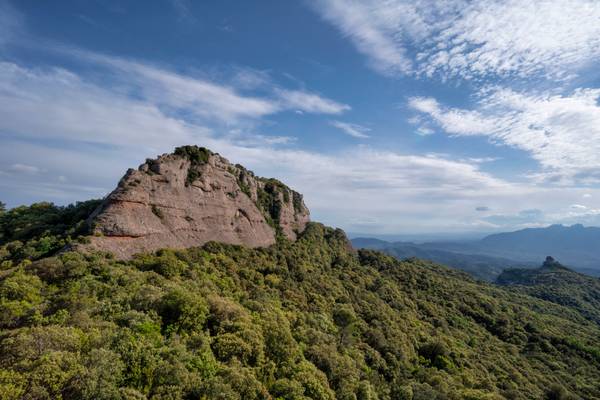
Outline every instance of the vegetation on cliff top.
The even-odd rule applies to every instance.
[[[572,309],[471,280],[465,274],[415,259],[399,261],[375,251],[350,251],[344,233],[312,222],[296,242],[281,240],[271,248],[255,249],[212,243],[183,251],[164,250],[126,262],[113,260],[109,255],[68,252],[42,259],[17,257],[4,264],[0,275],[0,398],[7,399],[334,399],[461,399],[600,398],[600,329]],[[22,232],[13,217],[24,218],[28,213],[23,209],[2,220],[2,232]],[[21,240],[40,240],[31,229]],[[56,231],[62,236],[69,225],[62,221]],[[0,242],[3,246],[18,233],[11,233]]]
[[[191,164],[188,170],[186,178],[186,186],[191,185],[194,181],[200,177],[200,173],[197,167],[207,163],[210,157],[213,153],[209,149],[193,145],[187,145],[175,148],[174,154],[185,158],[189,160]]]

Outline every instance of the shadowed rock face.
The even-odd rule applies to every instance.
[[[136,170],[129,169],[116,188],[90,218],[91,227],[94,235],[86,248],[111,252],[120,258],[129,258],[135,253],[151,251],[161,248],[184,248],[201,245],[209,241],[215,241],[254,247],[268,246],[275,243],[277,232],[294,241],[298,232],[302,232],[309,221],[309,212],[300,195],[277,180],[260,178],[239,165],[232,165],[223,157],[206,149],[193,146],[185,146],[176,149],[174,154],[165,154],[154,160],[148,160]]]

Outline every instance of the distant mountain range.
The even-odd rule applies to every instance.
[[[452,241],[423,243],[419,244],[407,242],[388,242],[376,239],[358,238],[352,240],[354,247],[377,249],[399,258],[417,257],[427,259],[463,270],[480,279],[493,280],[506,268],[523,267],[531,267],[539,265],[539,261],[550,255],[576,270],[589,275],[600,276],[600,227],[588,227],[578,224],[573,226],[554,225],[544,228],[529,228],[513,232],[493,234],[475,241]]]
[[[540,263],[526,263],[499,257],[490,256],[479,254],[469,254],[435,248],[433,243],[427,244],[418,244],[407,242],[387,242],[382,240],[369,238],[354,238],[351,242],[355,248],[364,248],[382,251],[399,259],[405,259],[413,257],[432,261],[462,270],[479,279],[490,281],[494,281],[499,274],[501,274],[504,269],[512,267],[533,267]]]

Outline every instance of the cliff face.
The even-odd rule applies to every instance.
[[[275,243],[277,232],[294,241],[298,232],[303,231],[309,219],[309,212],[300,195],[277,180],[260,178],[239,165],[233,165],[221,156],[206,149],[193,146],[176,148],[175,153],[163,155],[154,160],[148,160],[136,170],[129,169],[116,188],[89,218],[94,236],[87,248],[113,252],[118,258],[129,258],[135,253],[151,251],[161,248],[183,248],[201,245],[209,241],[215,241],[252,247],[268,246]]]

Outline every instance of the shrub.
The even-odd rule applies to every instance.
[[[177,331],[189,331],[202,330],[208,314],[208,307],[205,301],[199,296],[180,289],[173,289],[166,294],[160,301],[158,311],[163,323],[163,330],[170,329]]]
[[[152,213],[158,217],[159,219],[163,219],[164,218],[164,214],[161,209],[157,206],[153,204],[151,207],[151,209]]]

